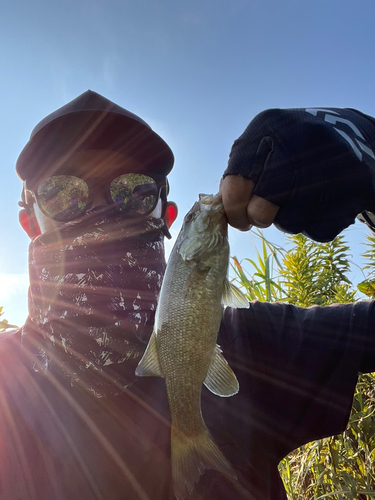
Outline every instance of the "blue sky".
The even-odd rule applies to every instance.
[[[18,206],[21,184],[14,172],[15,162],[36,123],[46,115],[90,88],[142,117],[171,145],[176,157],[175,168],[170,177],[171,197],[180,206],[180,215],[175,226],[175,235],[185,214],[200,192],[216,192],[232,143],[257,113],[270,107],[353,107],[375,116],[374,75],[375,2],[371,0],[191,0],[69,0],[61,1],[21,0],[17,2],[2,2],[0,8],[0,31],[1,103],[0,126],[2,150],[0,212],[2,216],[0,258],[0,302],[9,321],[22,325],[26,312],[28,239],[18,225]],[[231,252],[242,258],[254,254],[250,234],[230,231]],[[366,229],[358,224],[346,233],[355,261],[360,264],[359,254],[363,249],[359,243],[365,240]],[[283,236],[271,228],[265,235],[272,241],[283,244]],[[353,279],[359,281],[361,276],[354,266]]]

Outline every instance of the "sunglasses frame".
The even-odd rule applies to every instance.
[[[90,177],[86,179],[71,173],[59,173],[45,178],[38,182],[37,186],[29,187],[25,180],[22,195],[22,201],[18,204],[30,211],[32,208],[32,204],[26,202],[26,193],[29,192],[43,214],[50,219],[54,220],[61,223],[72,221],[78,218],[86,212],[92,207],[93,197],[93,187],[105,183],[105,197],[108,207],[117,208],[118,213],[130,217],[143,217],[149,215],[156,207],[160,198],[162,201],[162,216],[164,215],[167,202],[167,196],[169,192],[169,184],[166,176],[160,176],[146,172],[120,172],[118,171],[110,176],[103,179],[102,177]],[[85,182],[89,189],[88,197],[86,205],[81,211],[70,218],[62,219],[57,217],[53,217],[44,210],[38,198],[37,190],[40,184],[47,179],[60,175],[67,175],[79,178]],[[155,202],[151,209],[146,212],[141,214],[128,212],[120,209],[112,199],[110,193],[110,187],[113,180],[122,175],[133,175],[144,175],[154,180],[157,188],[157,194]]]

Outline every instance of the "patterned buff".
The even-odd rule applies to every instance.
[[[23,347],[33,353],[33,370],[45,373],[49,370],[61,372],[74,384],[78,384],[92,392],[98,397],[119,394],[131,384],[135,377],[134,372],[152,330],[157,298],[165,269],[163,234],[164,220],[149,217],[136,221],[98,212],[85,215],[78,220],[65,224],[62,229],[47,232],[34,239],[30,245],[29,258],[30,278],[29,301],[29,315],[22,332]]]

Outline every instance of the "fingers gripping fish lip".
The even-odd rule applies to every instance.
[[[215,195],[211,195],[199,194],[199,200],[196,205],[198,205],[200,211],[205,212],[211,212],[211,217],[215,217],[215,220],[219,220],[224,217],[226,220],[224,208],[221,195],[219,193]]]

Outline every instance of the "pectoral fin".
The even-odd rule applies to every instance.
[[[230,307],[243,308],[249,308],[249,302],[245,295],[243,294],[241,290],[231,283],[226,279],[224,285],[224,289],[222,299],[222,304]]]
[[[239,390],[239,385],[236,376],[225,359],[219,346],[216,344],[212,357],[211,362],[204,384],[210,391],[217,395],[224,397],[228,397],[236,394]]]
[[[155,332],[153,332],[150,339],[145,351],[134,373],[138,376],[156,376],[163,377],[158,358],[156,340],[156,336]]]

